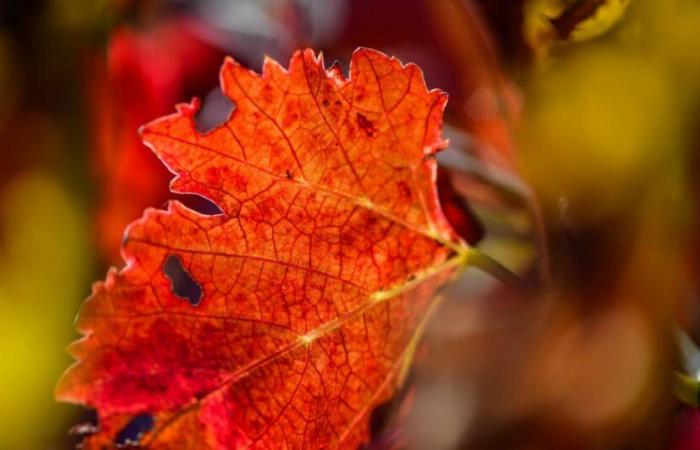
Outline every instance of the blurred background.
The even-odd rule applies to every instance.
[[[700,415],[697,411],[700,356],[694,342],[700,342],[700,126],[700,2],[694,0],[79,0],[0,0],[0,406],[0,450],[72,449],[89,426],[70,427],[94,421],[94,412],[53,402],[53,386],[70,362],[64,347],[77,336],[71,324],[93,280],[101,279],[109,265],[121,266],[119,251],[123,228],[149,206],[158,207],[174,196],[166,189],[171,176],[137,138],[139,125],[175,110],[174,105],[197,96],[205,101],[196,123],[205,131],[235,109],[218,91],[218,70],[226,54],[257,71],[268,54],[285,65],[294,49],[310,47],[323,52],[327,66],[337,60],[345,73],[353,48],[366,45],[423,68],[429,86],[449,92],[445,131],[452,144],[440,157],[440,194],[456,227],[468,239],[515,272],[534,289],[523,292],[470,269],[444,296],[445,301],[426,333],[425,345],[402,393],[372,414],[373,449],[700,449]],[[480,223],[478,228],[462,223],[465,211]],[[207,203],[182,197],[193,208],[208,208]]]

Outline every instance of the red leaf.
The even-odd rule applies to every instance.
[[[484,238],[485,231],[483,226],[470,207],[466,199],[460,195],[453,185],[452,176],[449,171],[443,168],[439,168],[437,181],[439,198],[444,215],[452,227],[461,238],[471,245],[475,245]]]
[[[93,166],[96,180],[100,186],[97,220],[98,243],[103,254],[111,262],[119,261],[119,245],[125,226],[138,217],[146,206],[161,205],[168,198],[167,185],[170,175],[139,139],[136,129],[146,121],[169,112],[173,104],[192,95],[187,91],[205,92],[215,86],[216,78],[211,76],[219,66],[223,54],[200,39],[195,32],[197,23],[184,19],[174,18],[138,31],[125,27],[118,28],[111,34],[105,58],[96,58],[89,67],[87,79],[87,92],[89,96],[93,142]]]
[[[145,141],[176,175],[171,189],[204,195],[218,204],[224,214],[206,217],[172,201],[166,211],[150,210],[130,227],[122,252],[127,264],[121,271],[111,270],[85,303],[77,327],[86,336],[71,348],[78,361],[61,379],[57,397],[98,409],[101,430],[87,439],[86,448],[107,448],[131,418],[150,412],[155,418],[153,429],[143,435],[141,447],[157,449],[316,448],[355,448],[367,440],[369,413],[395,392],[432,305],[435,290],[463,264],[467,248],[448,225],[437,200],[435,152],[445,145],[440,135],[445,93],[426,90],[421,71],[370,49],[355,51],[348,81],[335,69],[326,70],[310,49],[293,55],[288,72],[272,60],[266,59],[261,77],[228,58],[221,71],[222,90],[237,106],[228,122],[206,134],[197,133],[193,118],[199,103],[180,105],[177,113],[147,125],[141,132]]]

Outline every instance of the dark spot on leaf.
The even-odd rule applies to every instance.
[[[235,105],[228,97],[223,94],[219,88],[215,88],[205,98],[202,106],[195,116],[195,125],[197,131],[204,134],[209,132],[220,126],[229,119],[235,109]]]
[[[363,114],[359,113],[357,115],[357,123],[360,128],[368,137],[372,138],[376,130],[373,122],[368,119]]]
[[[143,435],[152,429],[154,424],[154,419],[152,415],[147,413],[136,415],[117,435],[114,441],[117,446],[127,446],[137,444]]]
[[[324,107],[328,108],[327,107],[331,104],[330,103],[327,99],[324,99],[322,103]]]
[[[286,170],[285,173],[286,178],[291,180],[292,179],[294,178],[293,174],[290,170]]]
[[[402,181],[398,181],[397,183],[398,193],[401,198],[407,200],[405,201],[410,201],[412,197],[412,192],[410,188],[406,182]]]
[[[171,282],[171,287],[174,294],[188,301],[193,306],[198,306],[202,296],[202,289],[198,283],[191,277],[189,273],[185,270],[179,257],[175,255],[169,255],[163,267],[164,274]]]

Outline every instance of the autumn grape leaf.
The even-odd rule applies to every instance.
[[[153,416],[153,427],[140,438],[142,449],[356,448],[368,439],[368,415],[395,391],[409,362],[421,328],[435,304],[436,289],[465,265],[469,249],[450,227],[439,207],[434,154],[446,145],[440,134],[445,93],[427,90],[420,69],[366,48],[355,51],[347,80],[336,67],[325,70],[322,59],[309,50],[294,54],[288,71],[267,58],[260,76],[227,58],[220,75],[223,92],[237,105],[234,114],[220,126],[204,135],[195,130],[198,101],[178,106],[178,112],[144,126],[143,139],[176,176],[170,189],[205,196],[221,207],[222,215],[205,216],[172,201],[165,210],[147,210],[143,218],[128,227],[122,253],[127,265],[119,271],[112,269],[84,304],[77,327],[85,336],[70,348],[77,361],[61,379],[56,393],[60,400],[87,405],[99,411],[99,430],[84,441],[86,449],[111,448],[117,435],[134,417]]]

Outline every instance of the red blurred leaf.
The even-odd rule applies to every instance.
[[[669,447],[672,450],[690,450],[700,448],[700,412],[696,409],[686,409],[677,413],[675,424],[671,439],[672,443]]]
[[[516,174],[517,170],[514,161],[515,150],[509,123],[519,115],[520,103],[519,94],[512,81],[508,79],[501,66],[501,59],[494,42],[494,37],[490,31],[479,8],[471,1],[426,1],[429,13],[440,31],[440,39],[449,50],[448,55],[453,61],[455,73],[459,74],[460,87],[463,97],[462,102],[453,105],[453,122],[475,137],[472,150],[478,158],[488,165]],[[501,13],[517,6],[502,7]]]
[[[173,19],[139,31],[125,27],[117,29],[110,38],[106,58],[95,58],[89,70],[87,89],[92,117],[95,178],[101,187],[97,223],[98,243],[105,256],[113,262],[119,261],[119,244],[124,228],[141,214],[145,207],[162,205],[168,198],[167,181],[171,176],[154,156],[143,144],[136,133],[137,128],[146,121],[170,111],[174,103],[191,97],[192,91],[205,93],[216,84],[215,71],[224,55],[197,37],[195,32],[196,24],[183,19]]]
[[[106,281],[96,284],[82,311],[77,327],[86,336],[71,348],[78,361],[63,377],[57,391],[58,398],[98,409],[101,429],[84,443],[87,449],[111,447],[115,439],[124,440],[125,429],[144,431],[132,422],[153,415],[155,425],[140,439],[143,449],[355,448],[369,438],[368,421],[372,410],[395,393],[432,305],[436,289],[463,265],[467,248],[448,225],[437,200],[435,153],[446,144],[440,136],[445,93],[427,90],[420,70],[372,50],[360,49],[353,54],[349,80],[334,68],[326,70],[310,49],[293,55],[289,72],[268,58],[261,77],[228,58],[221,71],[222,90],[237,106],[229,120],[205,135],[196,131],[194,118],[199,102],[179,106],[177,113],[148,124],[142,132],[145,141],[177,176],[170,187],[176,192],[194,192],[212,199],[224,213],[210,217],[199,214],[174,201],[164,210],[148,210],[142,219],[130,225],[122,252],[127,263],[125,269],[109,271]]]
[[[447,170],[443,168],[439,168],[438,173],[438,189],[440,202],[445,216],[452,227],[465,241],[471,245],[475,245],[484,237],[485,231],[475,214],[471,209],[466,199],[458,193],[453,184],[451,173]]]

